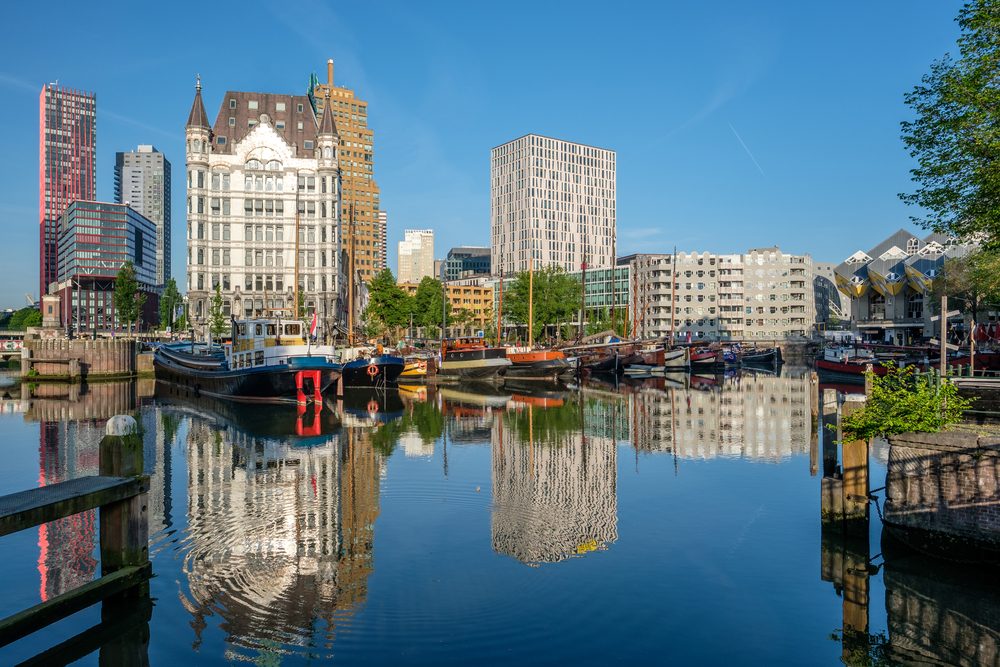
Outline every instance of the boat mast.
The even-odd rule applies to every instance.
[[[294,283],[293,310],[295,320],[299,320],[301,316],[299,310],[299,265],[298,261],[299,255],[299,217],[297,204],[298,200],[298,195],[296,198],[295,235]]]
[[[584,315],[586,307],[585,304],[585,292],[587,260],[587,239],[585,235],[584,239],[581,266],[582,270],[581,291],[580,324],[580,329],[578,338],[585,335]]]
[[[670,345],[674,345],[674,325],[676,314],[676,301],[675,301],[677,273],[677,250],[675,245],[673,256],[671,290],[671,309],[670,332]]]
[[[354,289],[354,245],[355,241],[353,227],[353,210],[354,206],[352,202],[349,208],[348,232],[349,236],[349,264],[348,287],[349,309],[348,326],[349,324],[349,347],[354,347],[354,307],[353,303]]]
[[[529,261],[529,316],[528,339],[528,347],[530,352],[533,341],[533,257]]]
[[[500,345],[501,335],[502,309],[503,287],[503,271],[501,266],[500,282],[499,285],[500,290],[499,297],[497,324],[497,345]]]

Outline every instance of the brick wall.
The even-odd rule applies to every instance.
[[[972,433],[958,433],[918,434],[910,433],[891,438],[886,482],[885,521],[892,528],[929,531],[944,539],[959,538],[970,541],[988,549],[1000,552],[1000,437],[979,437]]]
[[[136,341],[127,339],[79,339],[71,340],[63,338],[54,340],[38,339],[24,339],[24,347],[34,359],[78,359],[81,373],[83,375],[120,374],[134,373],[136,369]],[[68,366],[63,363],[37,363],[33,365],[41,376],[64,376],[68,374]]]

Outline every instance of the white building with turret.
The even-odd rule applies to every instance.
[[[292,317],[296,279],[308,313],[318,313],[318,338],[330,339],[346,320],[345,261],[341,258],[339,136],[333,114],[325,114],[320,125],[311,96],[229,91],[225,93],[214,125],[210,125],[203,106],[200,78],[186,128],[187,206],[187,294],[193,323],[205,325],[216,287],[220,287],[225,315],[240,318],[268,313]]]

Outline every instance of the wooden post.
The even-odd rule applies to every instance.
[[[872,380],[870,375],[873,371],[873,364],[870,363],[866,364],[865,381],[865,392],[866,400],[871,397],[872,389]]]
[[[943,296],[941,308],[940,345],[940,368],[942,377],[947,375],[947,320],[947,296]]]
[[[102,577],[126,566],[140,566],[149,562],[148,551],[148,531],[147,488],[142,488],[143,492],[136,496],[102,506],[100,510],[100,544]],[[143,473],[143,442],[135,419],[129,416],[117,415],[108,421],[105,436],[99,444],[99,471],[101,475],[120,477],[141,477]],[[136,597],[149,595],[148,581],[119,593],[120,597]],[[148,487],[148,480],[142,485]]]

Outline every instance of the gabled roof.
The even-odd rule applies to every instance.
[[[267,115],[276,132],[284,138],[287,143],[295,148],[296,157],[314,157],[315,143],[318,128],[316,118],[308,96],[298,95],[227,91],[223,99],[213,130],[215,138],[213,152],[226,154],[231,153],[233,146],[244,138],[252,127],[250,120],[256,125],[262,115]],[[305,141],[312,142],[313,148],[305,148]],[[219,138],[224,138],[223,143],[219,143]],[[251,103],[257,107],[251,109]]]
[[[202,127],[208,129],[212,128],[207,118],[201,94],[200,75],[198,75],[198,81],[196,85],[196,93],[189,116],[186,127]]]

